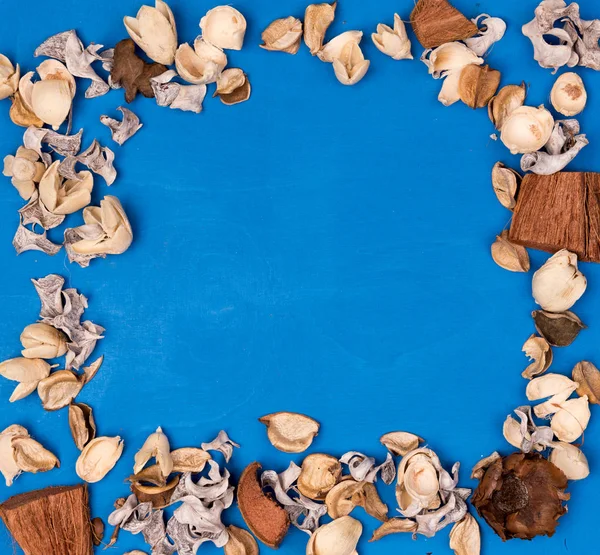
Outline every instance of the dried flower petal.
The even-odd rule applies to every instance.
[[[581,361],[574,366],[572,373],[573,381],[578,382],[577,393],[580,396],[587,396],[591,404],[600,404],[600,372],[595,365],[587,361]]]
[[[388,450],[392,454],[398,456],[403,456],[419,447],[420,443],[424,443],[424,439],[411,433],[398,431],[399,432],[391,432],[381,436],[380,441]]]
[[[333,60],[333,68],[338,81],[345,85],[353,85],[360,81],[365,75],[370,65],[370,61],[365,59],[361,49],[358,43],[350,41],[343,48],[339,57]]]
[[[471,21],[480,28],[478,36],[468,38],[464,40],[465,44],[479,56],[484,56],[490,49],[492,45],[502,39],[506,30],[506,24],[502,19],[495,17],[491,17],[486,14],[482,14]]]
[[[508,85],[503,87],[490,101],[488,105],[488,113],[489,117],[496,129],[501,130],[505,122],[512,113],[518,108],[523,106],[526,96],[526,87],[524,82],[520,85]]]
[[[279,51],[288,53],[293,55],[298,52],[302,38],[303,32],[303,26],[302,21],[290,15],[289,17],[278,19],[274,21],[262,32],[261,36],[263,43],[259,47],[272,51]]]
[[[363,507],[368,514],[383,522],[387,520],[388,507],[381,500],[375,486],[369,482],[357,482],[353,480],[344,480],[332,488],[328,493],[325,499],[328,514],[331,518],[336,519],[350,514],[354,508],[358,506]]]
[[[502,162],[497,162],[494,166],[492,172],[492,184],[496,195],[501,204],[512,211],[516,205],[516,196],[522,179],[519,173],[507,167]]]
[[[17,464],[14,455],[14,449],[12,443],[13,438],[18,437],[29,437],[28,431],[23,427],[19,425],[11,425],[0,433],[0,471],[5,479],[6,486],[10,487],[16,478],[20,475],[22,471]]]
[[[374,44],[380,51],[395,60],[408,59],[413,59],[411,52],[411,43],[408,37],[404,23],[398,14],[394,14],[394,28],[392,29],[387,25],[380,23],[377,27],[377,32],[371,35]]]
[[[279,450],[288,453],[300,453],[306,450],[312,443],[313,439],[318,433],[320,427],[318,422],[311,418],[302,414],[286,412],[280,412],[267,415],[258,419],[259,421],[267,426],[268,437],[271,444]]]
[[[200,29],[205,40],[212,45],[221,49],[241,50],[242,48],[247,25],[243,14],[231,6],[218,6],[208,11],[202,18],[200,22]]]
[[[30,473],[45,472],[51,470],[55,467],[60,467],[60,463],[54,454],[47,450],[39,443],[30,437],[21,435],[17,435],[12,438],[12,446],[14,450],[14,458],[17,465],[21,471]]]
[[[349,516],[344,516],[320,527],[311,537],[307,546],[306,555],[354,555],[356,552],[356,547],[361,536],[363,527],[361,523]]]
[[[42,359],[14,358],[0,363],[0,376],[10,380],[19,382],[10,398],[10,403],[22,399],[35,391],[40,381],[45,378],[50,374],[51,366]]]
[[[115,465],[119,459],[122,453],[124,443],[119,436],[113,437],[107,437],[103,436],[91,440],[84,448],[76,462],[76,471],[78,476],[83,480],[89,483],[95,483],[103,479]]]
[[[536,329],[541,336],[547,340],[550,345],[560,347],[565,347],[570,345],[577,337],[582,329],[586,327],[574,313],[570,312],[566,312],[558,314],[539,310],[532,313]]]
[[[132,492],[136,497],[140,503],[150,503],[154,509],[160,509],[168,506],[171,502],[172,496],[180,481],[180,476],[175,476],[172,480],[163,486],[147,486],[135,481],[131,483],[130,487]]]
[[[202,449],[196,448],[181,448],[170,452],[173,465],[173,472],[187,472],[198,473],[202,471],[207,463],[211,458],[210,454]]]
[[[317,54],[322,48],[326,32],[328,28],[335,18],[335,14],[337,3],[335,2],[331,4],[323,3],[310,5],[306,8],[304,22],[304,41],[313,56]]]
[[[43,379],[39,382],[37,390],[43,406],[45,410],[52,411],[67,407],[71,402],[80,392],[85,382],[78,375],[71,371],[67,370],[60,370]]]
[[[138,132],[142,125],[138,117],[129,109],[122,107],[116,108],[122,113],[123,117],[122,122],[106,116],[101,116],[100,120],[102,124],[107,126],[111,131],[112,138],[117,144],[122,145],[129,139]]]
[[[523,351],[530,361],[532,361],[522,374],[525,379],[531,379],[547,371],[553,360],[553,355],[552,350],[547,340],[532,334],[523,346]]]
[[[584,396],[561,403],[560,408],[553,416],[551,422],[551,427],[554,433],[559,440],[567,443],[571,443],[580,437],[586,429],[590,419],[590,414],[588,398],[585,394]]]
[[[492,259],[501,267],[512,272],[528,272],[530,269],[530,262],[528,253],[525,247],[512,243],[508,237],[509,235],[508,230],[504,230],[501,235],[496,237],[496,241],[491,248]]]
[[[341,463],[333,457],[325,454],[316,453],[308,456],[302,461],[302,471],[298,478],[298,490],[304,495],[310,499],[317,500],[324,500],[327,494],[340,480],[342,471]]]
[[[91,406],[81,403],[71,403],[69,407],[69,424],[72,436],[76,446],[81,451],[96,435],[96,426]]]
[[[135,474],[139,473],[151,458],[155,458],[165,478],[171,474],[173,467],[173,460],[172,460],[169,442],[167,437],[163,432],[161,427],[158,427],[156,431],[148,437],[142,447],[135,455],[135,462],[133,470]]]
[[[473,468],[471,474],[471,479],[475,479],[480,480],[482,479],[488,467],[490,466],[496,461],[501,458],[498,452],[494,452],[488,456],[481,459]]]
[[[481,548],[481,536],[479,526],[474,517],[467,513],[464,519],[454,525],[450,533],[450,548],[454,550],[455,555],[479,555]]]
[[[217,89],[214,96],[218,96],[225,105],[234,105],[245,101],[249,99],[251,92],[251,86],[246,74],[240,68],[231,68],[224,71],[217,82]]]
[[[103,177],[106,182],[109,186],[113,184],[116,178],[117,173],[113,165],[114,157],[114,153],[110,148],[101,146],[96,139],[89,147],[77,157],[78,161],[89,168],[93,172]]]
[[[44,206],[51,212],[58,215],[66,215],[74,213],[86,207],[91,201],[91,195],[94,183],[92,174],[86,171],[76,174],[76,179],[71,179],[64,181],[59,172],[59,167],[60,161],[54,161],[45,172],[39,184],[39,197]]]
[[[241,446],[230,439],[225,431],[221,430],[216,438],[212,441],[208,443],[202,443],[201,446],[203,450],[208,451],[217,451],[222,453],[224,457],[226,462],[229,462],[233,454],[233,447],[238,448]]]
[[[224,555],[259,555],[259,549],[256,541],[252,535],[247,531],[232,525],[227,527],[227,531],[229,535],[229,539],[227,543],[224,547]]]
[[[552,450],[549,456],[549,461],[562,470],[568,480],[579,480],[587,478],[590,472],[587,459],[581,450],[575,446],[564,442],[554,442],[552,445]]]
[[[376,529],[371,537],[370,542],[377,541],[386,536],[391,534],[402,533],[408,533],[415,534],[418,527],[417,523],[410,519],[397,517],[388,520]]]

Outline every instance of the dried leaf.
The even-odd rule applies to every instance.
[[[417,523],[410,519],[397,517],[388,520],[376,529],[371,537],[370,542],[377,541],[388,535],[398,533],[408,533],[415,534],[418,526]]]
[[[302,21],[290,15],[289,17],[278,19],[274,21],[262,32],[261,36],[263,43],[259,47],[272,51],[279,51],[288,53],[293,55],[298,52],[302,38],[303,32],[303,26]]]
[[[171,473],[173,469],[173,465],[168,438],[163,432],[161,427],[158,427],[156,431],[148,437],[142,447],[135,455],[134,473],[136,474],[140,472],[151,458],[155,458],[164,476],[168,477]]]
[[[525,379],[531,379],[547,371],[553,360],[553,355],[552,350],[547,340],[532,334],[523,346],[522,350],[531,362],[522,374]]]
[[[69,407],[69,424],[72,436],[76,446],[81,451],[96,435],[96,426],[91,407],[86,404],[80,403],[71,403]]]
[[[247,531],[232,525],[227,527],[227,531],[229,535],[229,539],[227,543],[224,547],[224,555],[259,555],[259,549],[256,541],[252,535]]]
[[[450,548],[454,550],[455,555],[480,555],[481,549],[481,535],[478,523],[473,516],[467,513],[464,519],[454,525],[450,533]]]
[[[101,123],[110,129],[112,138],[117,144],[122,145],[140,130],[142,126],[138,117],[130,110],[124,107],[118,107],[117,109],[122,113],[123,117],[122,121],[119,121],[104,115],[100,117]]]
[[[47,237],[46,230],[42,234],[38,234],[28,229],[21,224],[19,224],[17,231],[13,239],[12,243],[18,255],[28,251],[41,251],[48,255],[53,256],[57,254],[61,249],[62,245],[56,244],[50,241]]]
[[[308,456],[303,460],[302,467],[302,471],[298,478],[298,491],[310,499],[317,500],[324,500],[327,494],[339,481],[341,477],[342,471],[341,463],[332,456],[324,454],[316,453]]]
[[[508,85],[503,87],[490,101],[488,105],[488,113],[489,117],[496,129],[501,130],[505,122],[512,112],[524,104],[526,96],[526,86],[524,82],[520,85]],[[502,169],[505,166],[501,165]]]
[[[279,412],[260,417],[259,421],[267,426],[267,432],[269,440],[274,447],[282,452],[291,453],[300,453],[305,451],[311,445],[314,438],[318,433],[320,426],[318,422],[311,418],[302,414],[286,412]]]
[[[45,410],[52,411],[67,407],[71,402],[80,392],[85,382],[78,375],[71,371],[67,370],[60,370],[41,380],[38,385],[37,390],[43,406]]]
[[[30,437],[18,436],[12,437],[12,446],[14,450],[14,458],[18,467],[21,471],[33,473],[50,471],[55,467],[60,467],[60,463],[54,454],[47,450],[39,443]]]
[[[496,241],[492,244],[491,251],[492,257],[495,263],[502,268],[514,272],[528,272],[530,269],[530,261],[528,253],[525,247],[512,243],[509,239],[509,234],[508,230],[504,230],[500,235],[496,237]]]
[[[499,71],[491,69],[487,65],[469,64],[461,70],[458,86],[458,92],[461,100],[468,106],[472,108],[483,108],[487,106],[489,102],[496,93],[500,82],[501,75]]]
[[[233,454],[233,447],[239,448],[241,446],[230,439],[225,431],[221,430],[216,438],[212,441],[208,443],[202,443],[201,448],[206,451],[217,451],[223,454],[226,462],[229,462]]]
[[[541,336],[548,341],[550,345],[558,347],[565,347],[570,345],[577,337],[582,329],[587,328],[574,313],[569,311],[558,314],[539,310],[532,313],[536,329]]]
[[[304,41],[313,56],[317,54],[322,48],[326,32],[328,28],[335,18],[335,14],[337,3],[329,4],[325,3],[309,5],[305,10],[304,27]]]
[[[424,439],[411,433],[398,431],[400,432],[392,432],[381,436],[380,441],[388,450],[392,454],[396,456],[403,456],[419,447],[420,443],[424,443]]]
[[[89,483],[95,483],[103,479],[118,461],[122,453],[124,443],[119,436],[113,437],[102,436],[92,439],[84,448],[76,462],[76,471],[78,476],[83,480]]]
[[[577,394],[581,397],[585,395],[588,397],[590,403],[595,404],[600,404],[600,372],[595,365],[587,361],[581,361],[574,366],[572,373],[573,381],[578,383]]]
[[[505,167],[503,163],[497,162],[494,166],[492,172],[492,184],[496,195],[501,204],[512,211],[516,205],[516,196],[522,179],[519,173],[509,168]]]
[[[104,355],[103,355],[97,359],[91,364],[83,369],[84,371],[83,379],[85,384],[89,383],[95,376],[98,371],[101,367],[104,359]]]

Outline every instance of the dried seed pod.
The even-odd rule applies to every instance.
[[[279,412],[260,417],[259,421],[267,426],[267,432],[269,440],[274,447],[282,452],[291,453],[300,453],[304,451],[311,445],[314,438],[318,433],[320,424],[313,419],[307,416],[301,414],[288,412]]]
[[[313,56],[317,54],[322,48],[326,32],[328,28],[335,18],[336,2],[329,4],[325,3],[309,5],[305,10],[304,27],[304,41]]]
[[[325,501],[328,513],[331,518],[336,519],[350,514],[354,508],[358,506],[363,507],[368,514],[383,522],[387,520],[388,507],[382,501],[373,483],[363,481],[363,483],[348,479],[339,483],[328,492]]]
[[[11,177],[11,182],[24,200],[29,200],[34,194],[36,190],[36,186],[41,179],[46,169],[45,165],[36,151],[22,146],[17,149],[15,156],[9,155],[4,158],[3,176]]]
[[[92,535],[93,545],[97,546],[101,545],[104,537],[105,527],[104,523],[101,518],[96,517],[91,520],[92,531]]]
[[[550,397],[567,389],[572,393],[578,385],[566,376],[559,374],[553,374],[551,373],[534,379],[529,382],[526,389],[526,395],[529,400],[538,400]]]
[[[572,72],[568,72],[559,76],[552,89],[550,97],[552,104],[556,111],[568,117],[574,116],[582,112],[587,102],[587,93],[583,82],[580,76]]]
[[[393,432],[382,435],[380,441],[388,450],[391,454],[398,456],[403,456],[418,448],[420,444],[424,442],[424,439],[412,433],[399,431],[400,432]]]
[[[274,549],[278,548],[289,528],[290,520],[287,512],[269,495],[263,492],[262,488],[257,475],[261,468],[260,464],[256,462],[246,467],[238,483],[237,497],[240,511],[245,522],[256,537],[266,545]]]
[[[19,425],[11,425],[0,433],[0,471],[5,479],[6,486],[10,487],[15,479],[19,476],[22,471],[17,464],[14,455],[14,449],[12,443],[13,438],[18,437],[29,437],[28,431],[23,427]]]
[[[486,14],[482,14],[472,20],[480,29],[478,36],[465,39],[465,44],[479,55],[484,56],[489,51],[493,44],[502,39],[506,31],[506,23],[502,19],[495,17],[491,17]]]
[[[572,372],[573,381],[578,383],[577,393],[580,397],[586,395],[590,403],[595,404],[600,404],[600,371],[591,362],[583,361],[576,364]]]
[[[78,476],[83,480],[89,483],[95,483],[103,479],[115,465],[119,459],[122,453],[124,443],[119,436],[111,437],[101,436],[90,441],[84,448],[76,462],[76,471]]]
[[[587,459],[581,450],[575,446],[571,444],[563,442],[553,442],[551,446],[552,450],[549,456],[549,461],[562,470],[568,480],[579,480],[587,478],[590,472]]]
[[[526,87],[524,82],[520,85],[508,85],[503,87],[490,101],[488,105],[488,113],[489,117],[496,129],[501,130],[508,117],[518,108],[522,107],[525,101],[526,95]]]
[[[60,467],[60,463],[56,456],[48,450],[44,448],[41,444],[30,437],[18,436],[12,437],[12,445],[14,452],[14,459],[19,469],[24,472],[36,473],[49,471],[55,467]]]
[[[332,63],[337,58],[341,57],[345,47],[350,44],[353,43],[359,44],[362,39],[363,35],[362,31],[352,30],[344,32],[330,40],[327,44],[325,44],[317,54],[317,57],[322,61]]]
[[[421,60],[428,68],[428,72],[436,79],[442,78],[446,72],[456,72],[457,81],[456,85],[458,86],[459,71],[471,64],[479,65],[483,64],[484,60],[476,55],[475,53],[462,43],[458,42],[448,42],[432,50],[426,50],[422,55]]]
[[[150,503],[154,509],[160,509],[169,505],[171,501],[171,498],[180,481],[180,476],[175,476],[172,480],[163,486],[158,486],[154,485],[148,486],[135,481],[131,483],[130,488],[132,492],[136,497],[139,503]]]
[[[241,50],[242,48],[247,24],[245,19],[241,12],[230,6],[218,6],[208,11],[202,18],[200,22],[200,26],[203,38],[209,43],[221,49]]]
[[[249,99],[251,92],[251,86],[246,74],[240,68],[230,68],[223,72],[217,82],[217,87],[214,96],[218,96],[225,105],[234,105],[245,101]]]
[[[302,470],[298,478],[298,490],[307,497],[314,500],[325,500],[327,493],[340,481],[342,470],[341,463],[335,458],[329,455],[317,453],[309,455],[305,458],[302,464]]]
[[[532,334],[523,346],[522,350],[531,362],[522,374],[525,379],[531,379],[547,371],[551,365],[553,360],[553,353],[550,345],[546,339]]]
[[[499,85],[501,76],[499,71],[491,69],[486,65],[470,64],[464,67],[460,75],[458,86],[458,92],[461,100],[468,106],[474,109],[486,107],[491,99],[495,95]]]
[[[565,347],[570,345],[577,337],[582,329],[586,328],[582,321],[572,312],[569,311],[559,314],[539,310],[532,313],[536,329],[541,336],[547,340],[550,345],[558,347]]]
[[[91,406],[81,403],[71,403],[69,407],[69,424],[72,436],[76,446],[79,450],[83,450],[90,441],[95,438],[96,432],[96,427]]]
[[[378,24],[377,28],[377,32],[371,35],[374,44],[380,51],[395,60],[408,59],[413,59],[411,52],[411,43],[408,37],[404,23],[398,14],[394,14],[394,25],[393,29],[384,24]]]
[[[259,549],[256,541],[250,533],[244,529],[231,525],[226,528],[229,535],[229,539],[224,548],[225,555],[259,555]]]
[[[480,480],[482,479],[488,467],[490,466],[496,461],[501,458],[498,452],[493,452],[492,454],[480,460],[473,468],[471,474],[471,479],[475,479]]]
[[[39,382],[50,374],[51,367],[47,362],[41,359],[30,359],[25,357],[10,359],[0,363],[0,376],[10,380],[20,382],[14,390],[9,400],[13,402],[24,398],[37,389]]]
[[[136,454],[134,458],[135,462],[133,469],[135,474],[140,472],[151,458],[155,458],[164,476],[168,477],[171,473],[173,469],[173,461],[171,455],[170,447],[168,438],[163,432],[161,427],[158,427],[156,431],[148,437],[140,450]]]
[[[31,105],[36,116],[49,125],[50,125],[56,132],[68,116],[72,106],[72,91],[68,81],[58,78],[49,78],[49,79],[38,81],[33,84],[31,100]]]
[[[561,313],[569,310],[584,293],[587,286],[587,281],[584,275],[577,269],[577,255],[564,249],[552,256],[533,276],[532,287],[534,299],[546,312]]]
[[[74,398],[79,394],[85,382],[78,375],[71,371],[67,370],[61,370],[53,373],[39,382],[37,389],[39,397],[45,410],[52,411],[61,409],[69,405]]]
[[[503,206],[511,210],[515,209],[517,192],[522,180],[521,175],[516,171],[506,167],[502,162],[497,162],[492,169],[492,183],[494,191],[498,199]]]
[[[94,181],[92,173],[88,171],[83,171],[76,174],[77,179],[72,179],[64,180],[59,173],[59,166],[61,162],[57,160],[48,167],[41,179],[39,185],[39,198],[46,208],[52,213],[58,215],[66,215],[74,213],[82,209],[90,204]]]
[[[344,516],[320,527],[311,536],[308,543],[306,551],[306,555],[354,555],[356,552],[356,547],[362,533],[362,524],[358,521],[349,516]]]
[[[194,43],[193,49],[189,44],[185,43],[179,46],[176,53],[175,60],[176,67],[179,74],[185,81],[198,85],[202,85],[212,83],[217,81],[227,63],[227,57],[219,48],[208,43],[202,38],[198,37]]]
[[[530,262],[528,253],[525,247],[513,243],[508,239],[509,234],[508,230],[504,230],[501,235],[496,237],[496,241],[492,244],[491,251],[492,257],[496,264],[502,268],[514,272],[528,272],[530,269]]]
[[[19,91],[12,98],[12,104],[9,113],[10,118],[12,122],[19,126],[28,128],[33,127],[39,128],[43,127],[44,123],[33,111],[33,110],[24,100]]]
[[[259,47],[272,51],[279,51],[288,53],[293,55],[297,53],[299,49],[303,33],[303,28],[302,21],[290,15],[289,17],[278,19],[272,22],[263,32],[261,36],[263,43]]]
[[[419,525],[411,519],[397,517],[388,520],[375,530],[370,540],[371,543],[391,534],[402,533],[408,533],[415,534]]]
[[[479,555],[481,550],[481,535],[479,525],[474,517],[467,513],[464,519],[454,525],[450,532],[450,548],[454,550],[455,555]]]
[[[542,148],[548,141],[551,135],[554,125],[554,120],[550,112],[542,106],[538,108],[527,106],[522,106],[510,112],[501,129],[501,140],[510,150],[512,154],[522,154],[534,152]]]
[[[20,340],[24,348],[21,355],[26,358],[35,358],[50,359],[63,356],[67,352],[66,342],[67,338],[63,332],[47,324],[41,323],[35,323],[26,327],[21,334]]]
[[[566,401],[560,405],[560,409],[553,415],[550,426],[559,440],[567,443],[571,443],[580,437],[588,426],[591,415],[587,395]]]
[[[0,100],[3,100],[12,96],[17,92],[20,78],[20,70],[19,65],[13,66],[12,62],[4,55],[0,53]]]
[[[333,59],[333,68],[337,79],[344,85],[353,85],[359,82],[365,75],[370,65],[370,61],[365,59],[362,51],[358,43],[351,41],[346,43],[338,58]]]
[[[211,455],[202,449],[196,448],[181,448],[170,452],[173,465],[172,472],[185,472],[200,473],[204,468],[207,461],[211,460]]]

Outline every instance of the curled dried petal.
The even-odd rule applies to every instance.
[[[232,525],[227,527],[227,531],[229,535],[229,539],[224,548],[225,555],[259,555],[259,549],[256,541],[252,535],[247,531]]]
[[[69,424],[72,436],[76,446],[79,450],[83,450],[86,445],[96,436],[96,427],[93,415],[92,408],[88,405],[81,403],[71,403],[69,407]]]
[[[165,478],[170,475],[173,469],[173,463],[168,438],[163,432],[161,427],[158,427],[156,431],[148,437],[142,447],[135,455],[135,462],[133,470],[135,474],[139,473],[151,458],[155,458]]]
[[[553,353],[550,345],[546,339],[532,334],[523,346],[522,350],[531,362],[521,375],[525,378],[531,379],[547,371],[553,360]]]
[[[370,542],[377,541],[386,536],[398,533],[408,533],[415,534],[418,527],[417,523],[411,519],[397,517],[388,520],[376,529],[371,537]]]
[[[34,473],[41,472],[45,472],[61,465],[55,455],[43,447],[40,443],[29,437],[19,436],[12,437],[12,446],[14,450],[14,458],[17,465],[21,471]]]
[[[118,107],[117,109],[122,113],[123,117],[122,121],[119,121],[104,115],[99,118],[102,124],[107,126],[111,131],[112,138],[117,144],[122,145],[141,129],[142,125],[137,115],[130,110],[124,107]]]
[[[328,28],[335,18],[336,2],[331,4],[323,3],[310,5],[306,8],[304,22],[304,40],[310,51],[313,56],[317,54],[322,48],[326,32]]]
[[[290,15],[289,17],[278,19],[272,22],[263,32],[261,36],[263,42],[260,46],[266,50],[286,52],[293,55],[297,53],[299,49],[303,33],[303,26],[302,21]]]
[[[119,436],[113,437],[102,436],[91,440],[84,448],[76,462],[76,471],[78,476],[83,480],[89,483],[95,483],[103,479],[115,465],[119,459],[122,453],[124,443]]]
[[[317,500],[324,500],[328,492],[337,484],[341,477],[342,470],[341,463],[333,457],[325,454],[316,453],[310,455],[305,458],[302,464],[302,471],[298,478],[298,490],[304,495],[310,499]]]
[[[302,414],[286,412],[280,412],[267,415],[258,419],[259,421],[267,426],[267,432],[269,440],[274,447],[281,451],[289,453],[299,453],[304,451],[311,445],[314,438],[318,433],[320,425],[313,419]]]
[[[39,382],[37,390],[43,406],[45,410],[52,411],[67,407],[71,402],[80,392],[85,382],[78,375],[71,371],[67,370],[60,370],[43,379]]]
[[[528,272],[530,269],[530,259],[526,248],[511,242],[508,237],[508,231],[504,230],[501,235],[496,237],[496,241],[492,245],[491,250],[492,258],[500,267],[513,272]]]
[[[516,197],[522,178],[518,172],[506,167],[502,162],[497,162],[494,166],[492,172],[492,183],[494,191],[498,199],[503,206],[511,210],[515,209],[516,203]]]
[[[454,525],[450,533],[450,548],[454,550],[455,555],[479,555],[481,548],[481,537],[479,525],[473,516],[467,514],[464,519]]]
[[[388,450],[392,454],[398,456],[403,456],[419,447],[420,443],[424,443],[424,439],[412,433],[399,431],[400,432],[392,432],[382,435],[380,441]]]
[[[502,19],[495,17],[491,17],[486,14],[482,14],[471,21],[480,28],[478,36],[467,38],[463,42],[479,56],[484,56],[490,49],[492,45],[502,39],[506,31],[506,24]]]

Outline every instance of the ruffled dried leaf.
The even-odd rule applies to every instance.
[[[158,427],[156,431],[148,437],[140,450],[136,454],[134,458],[135,462],[133,470],[135,475],[140,472],[151,458],[155,458],[165,478],[170,475],[173,469],[173,461],[171,455],[170,447],[168,438],[163,432],[161,427]]]
[[[532,410],[530,406],[521,406],[514,410],[519,419],[519,422],[510,416],[505,420],[503,428],[503,434],[508,443],[526,453],[533,451],[544,451],[553,440],[554,436],[552,429],[548,426],[537,426],[533,418]]]
[[[520,85],[508,85],[501,88],[497,95],[490,99],[488,106],[488,113],[489,117],[496,129],[501,130],[507,118],[511,115],[514,110],[523,106],[526,96],[526,86],[524,82]]]
[[[92,409],[89,405],[82,403],[71,403],[69,407],[69,424],[72,436],[76,446],[81,451],[96,435],[96,426],[93,414]]]
[[[585,324],[572,312],[568,311],[563,313],[558,314],[541,310],[532,312],[536,329],[541,336],[548,341],[550,345],[558,347],[566,347],[573,343],[581,331],[586,328]]]
[[[385,434],[380,438],[381,444],[385,446],[391,454],[398,456],[403,456],[419,447],[419,445],[425,441],[424,439],[412,433],[398,431],[400,432],[393,432]]]
[[[553,360],[553,353],[550,345],[546,339],[532,334],[523,346],[522,350],[531,362],[521,375],[525,378],[531,379],[547,371],[551,365]]]
[[[34,232],[19,224],[12,242],[13,247],[18,255],[28,251],[39,251],[51,256],[55,255],[61,250],[62,245],[56,244],[49,240],[45,230],[40,234]]]
[[[516,203],[516,198],[522,179],[521,175],[516,171],[506,167],[503,163],[497,162],[494,166],[492,172],[492,183],[494,191],[498,199],[503,206],[511,210],[515,209]]]
[[[219,451],[224,457],[226,462],[229,462],[233,454],[233,448],[238,448],[241,446],[229,438],[227,433],[223,430],[221,430],[216,438],[212,441],[208,443],[202,443],[201,448],[206,451]]]
[[[227,531],[229,535],[229,539],[227,543],[224,547],[224,551],[225,555],[259,555],[259,549],[256,541],[252,535],[247,531],[232,525],[227,527]]]
[[[40,381],[37,388],[38,394],[42,402],[44,409],[50,411],[58,410],[69,405],[74,398],[79,394],[85,382],[78,375],[71,371],[67,370],[61,370],[54,373]]]
[[[156,101],[159,106],[167,106],[173,109],[178,109],[184,111],[190,111],[194,113],[200,113],[202,110],[202,104],[207,91],[206,85],[192,85],[188,86],[173,82],[169,82],[178,74],[174,71],[170,70],[150,80],[155,94]]]
[[[473,468],[471,474],[471,479],[481,480],[487,469],[490,466],[497,460],[501,458],[498,452],[493,452],[492,454],[480,460]]]
[[[259,47],[272,51],[280,51],[294,55],[298,52],[302,38],[303,32],[303,26],[302,21],[290,15],[289,17],[278,19],[274,21],[265,29],[261,35],[263,43]]]
[[[454,550],[455,555],[480,555],[481,549],[481,535],[479,525],[473,516],[467,514],[463,520],[455,524],[450,532],[450,548]]]
[[[95,483],[103,479],[115,465],[119,459],[122,453],[124,443],[119,436],[113,437],[102,436],[91,440],[84,448],[76,462],[76,471],[78,476],[83,480],[89,483]]]
[[[595,365],[587,361],[581,361],[574,366],[572,373],[573,381],[578,383],[577,392],[579,396],[587,395],[590,403],[595,404],[600,404],[600,372]]]
[[[465,39],[465,44],[480,56],[487,54],[493,44],[502,39],[506,30],[506,24],[502,19],[495,17],[491,17],[486,14],[482,14],[471,21],[480,28],[478,36]]]
[[[556,154],[540,151],[524,154],[521,160],[521,169],[525,172],[531,172],[540,175],[552,175],[563,170],[579,153],[589,142],[585,134],[580,134],[575,137],[573,143],[568,146],[566,151]]]
[[[468,106],[474,109],[486,107],[491,99],[495,95],[499,85],[501,76],[499,71],[491,69],[487,65],[483,66],[475,64],[468,64],[461,72],[458,85],[458,92],[461,100]]]
[[[307,545],[306,555],[352,555],[356,554],[356,547],[361,536],[363,528],[361,523],[349,516],[344,516],[320,527],[311,536]]]
[[[370,66],[370,61],[365,59],[363,52],[357,42],[349,41],[343,48],[339,57],[333,58],[333,67],[337,80],[344,85],[350,86],[359,82],[366,74]]]
[[[581,450],[577,447],[568,443],[562,442],[555,442],[551,445],[552,450],[549,456],[549,461],[561,470],[562,470],[568,480],[579,480],[587,478],[590,472],[587,459]]]
[[[282,452],[291,453],[300,453],[306,450],[311,445],[314,437],[318,434],[320,426],[318,422],[311,418],[302,414],[287,412],[279,412],[260,417],[259,421],[267,426],[267,432],[269,440],[274,447]]]
[[[93,545],[97,546],[101,545],[104,537],[105,527],[104,523],[100,517],[96,517],[91,520],[92,534]]]
[[[112,138],[117,144],[122,145],[139,131],[143,125],[140,122],[138,116],[128,109],[124,107],[118,107],[117,110],[123,114],[122,122],[104,115],[100,117],[101,123],[110,129]]]
[[[325,499],[328,492],[339,482],[342,472],[341,462],[329,455],[317,453],[307,456],[303,461],[302,466],[302,470],[298,478],[298,491],[310,499],[323,501]]]
[[[508,230],[504,230],[500,235],[496,237],[496,241],[492,244],[491,251],[492,257],[495,263],[502,268],[514,272],[528,272],[530,269],[530,259],[526,248],[511,242],[509,239],[509,234]]]
[[[181,448],[170,452],[173,463],[173,472],[187,472],[198,473],[202,471],[207,463],[211,458],[210,454],[202,449],[196,448]]]
[[[418,526],[415,521],[405,518],[396,517],[388,520],[376,529],[371,537],[370,542],[377,541],[386,536],[398,533],[409,533],[413,534],[416,533]]]
[[[322,48],[326,32],[328,28],[335,18],[335,13],[337,2],[331,4],[323,3],[310,5],[306,8],[304,22],[304,41],[313,56],[317,54]]]
[[[168,506],[171,502],[171,498],[180,481],[180,476],[175,476],[172,480],[163,486],[159,486],[153,485],[149,486],[136,482],[132,482],[130,486],[131,491],[136,497],[140,503],[150,503],[154,509],[160,509]]]
[[[20,471],[33,473],[50,471],[55,467],[60,467],[60,463],[54,454],[43,447],[40,443],[29,437],[17,436],[12,438],[12,446],[14,450],[14,459]]]

